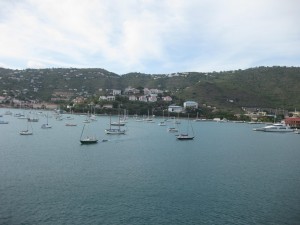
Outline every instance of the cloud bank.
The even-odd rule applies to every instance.
[[[66,0],[1,0],[0,5],[0,66],[4,67],[21,69],[28,68],[72,67],[84,68],[89,67],[103,68],[121,74],[135,71],[149,73],[165,73],[189,71],[196,71],[203,72],[240,69],[258,66],[271,66],[275,65],[300,66],[300,27],[297,23],[300,19],[300,15],[297,11],[300,7],[299,1],[293,0],[263,0],[244,1],[234,0],[127,0],[90,0],[86,1]]]

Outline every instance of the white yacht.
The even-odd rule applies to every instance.
[[[264,126],[266,127],[256,128],[252,129],[255,131],[274,132],[279,132],[283,133],[288,132],[293,132],[294,130],[289,126],[283,123],[275,123],[275,124]]]

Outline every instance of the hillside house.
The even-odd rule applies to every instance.
[[[147,96],[144,95],[139,97],[139,101],[147,102],[148,101]]]
[[[179,113],[183,112],[183,107],[182,106],[170,105],[168,108],[168,112],[172,112]]]
[[[183,105],[184,107],[185,108],[196,108],[197,110],[198,106],[198,103],[194,101],[186,101],[186,103],[185,101]]]
[[[121,90],[119,90],[113,89],[112,92],[113,96],[120,95],[121,95]]]
[[[164,96],[166,97],[162,97],[162,100],[167,102],[171,102],[172,100],[173,99],[169,96]]]
[[[130,95],[129,97],[129,101],[136,101],[138,98],[134,95]]]
[[[115,101],[115,96],[101,96],[100,95],[99,100],[110,101]]]
[[[140,92],[138,89],[130,87],[126,88],[125,87],[124,94],[126,95],[130,95],[139,94]]]
[[[150,95],[152,96],[148,97],[148,101],[151,102],[156,102],[157,101],[157,97],[154,95]]]

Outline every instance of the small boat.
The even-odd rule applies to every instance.
[[[193,140],[194,138],[194,133],[193,128],[190,122],[189,117],[188,115],[188,120],[187,131],[186,133],[182,133],[176,136],[177,140]],[[189,134],[189,130],[190,126],[193,134],[191,135]]]
[[[37,118],[27,118],[29,122],[38,122],[40,120]]]
[[[300,134],[300,130],[297,129],[293,132],[296,134]]]
[[[121,134],[125,134],[125,130],[117,129],[109,128],[111,129],[105,129],[105,133],[108,134],[118,134],[116,135]]]
[[[77,126],[77,124],[75,123],[65,123],[65,126]]]
[[[52,128],[52,126],[48,124],[42,124],[41,128],[43,129],[47,129]]]
[[[98,139],[95,137],[86,137],[82,139],[80,139],[81,144],[93,144],[98,142]]]
[[[172,133],[174,133],[178,132],[178,128],[176,127],[178,127],[175,122],[175,116],[173,119],[174,126],[168,128],[168,131]]]
[[[8,124],[10,122],[6,121],[2,121],[1,119],[0,124]]]
[[[111,126],[125,126],[125,122],[119,121],[121,122],[111,122]]]
[[[166,125],[165,121],[162,121],[157,125],[162,126],[166,126]]]
[[[20,135],[31,135],[34,133],[32,131],[26,130],[22,130],[24,131],[20,131]]]
[[[46,117],[47,119],[47,123],[46,124],[42,124],[41,128],[44,129],[48,129],[53,127],[49,124],[48,123],[48,113]]]
[[[171,127],[167,130],[172,133],[178,132],[178,129],[174,127]]]
[[[22,135],[32,135],[33,134],[32,130],[32,126],[31,126],[31,130],[29,130],[29,122],[30,124],[30,125],[32,124],[28,121],[27,122],[27,126],[26,130],[23,130],[19,132],[21,136]]]
[[[194,139],[194,136],[191,136],[187,134],[181,134],[175,137],[179,140],[190,140]]]
[[[166,121],[164,117],[164,109],[163,111],[163,121],[159,122],[158,126],[159,125],[160,126],[166,126]]]
[[[252,129],[255,131],[272,132],[284,133],[288,132],[292,132],[295,130],[293,129],[289,126],[283,123],[275,123],[275,124],[264,126],[266,127],[256,128]]]
[[[98,139],[96,137],[92,136],[88,136],[84,138],[82,138],[85,126],[84,124],[82,131],[80,139],[81,144],[94,144],[98,142]]]
[[[110,121],[109,125],[110,123],[110,127],[109,129],[105,129],[105,133],[108,134],[112,135],[114,134],[118,135],[123,134],[125,134],[126,131],[125,130],[121,130],[120,126],[119,124],[119,128],[111,128],[112,124],[111,119],[111,114],[110,116]]]

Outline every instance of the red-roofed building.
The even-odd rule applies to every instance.
[[[299,130],[300,126],[300,117],[289,117],[284,119],[285,123],[293,128],[298,128]]]

